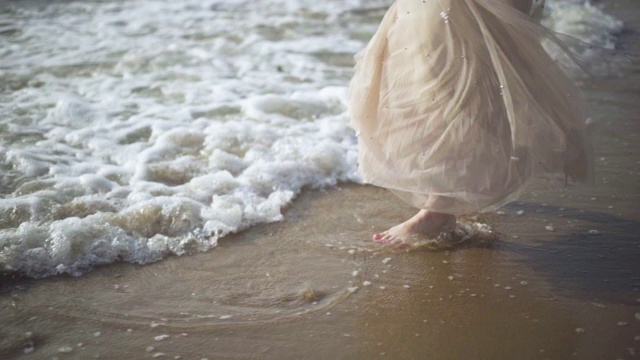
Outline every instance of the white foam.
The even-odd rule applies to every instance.
[[[616,37],[623,31],[623,22],[605,13],[600,6],[594,4],[589,0],[555,0],[549,2],[543,21],[544,25],[560,34],[567,35],[575,39],[563,37],[567,42],[570,49],[580,60],[581,65],[589,74],[610,75],[619,75],[621,69],[629,65],[627,58],[615,50]],[[559,60],[561,64],[565,65],[567,71],[577,78],[584,77],[584,73],[573,66],[573,61],[566,59],[563,52],[548,45],[546,50]]]
[[[543,24],[557,32],[575,37],[596,46],[609,49],[615,49],[615,36],[623,29],[623,22],[605,13],[599,6],[595,5],[589,0],[555,0],[553,1],[548,1],[548,11],[546,11]]]
[[[282,220],[282,209],[304,188],[318,188],[335,185],[338,181],[358,181],[355,134],[347,127],[347,86],[352,73],[352,58],[376,26],[388,1],[347,1],[277,0],[261,2],[240,0],[184,1],[135,0],[124,2],[59,2],[53,3],[13,2],[0,4],[0,24],[9,30],[0,49],[0,204],[0,268],[39,277],[60,273],[81,274],[94,266],[119,261],[146,263],[159,260],[170,254],[180,255],[214,248],[219,238],[259,223]],[[558,30],[604,39],[619,27],[615,21],[589,4],[571,1],[564,5],[555,1],[548,22]],[[578,25],[584,22],[603,24],[591,32]]]

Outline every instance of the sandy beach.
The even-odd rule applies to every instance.
[[[460,228],[470,236],[453,244],[424,244],[400,250],[371,243],[371,236],[411,216],[415,211],[385,190],[346,182],[323,190],[305,190],[284,212],[284,221],[256,226],[221,239],[217,247],[203,254],[194,249],[184,256],[171,256],[154,264],[138,265],[122,262],[99,267],[80,277],[65,275],[36,279],[5,272],[0,278],[0,359],[15,359],[419,359],[632,359],[640,357],[640,125],[640,74],[636,64],[621,77],[591,78],[583,84],[592,115],[597,169],[596,185],[554,189],[541,181],[530,188],[522,199],[494,212],[460,221]],[[606,3],[606,11],[624,21],[628,30],[621,37],[621,48],[640,54],[640,5],[627,1],[613,0]]]
[[[482,217],[482,223],[491,224],[497,235],[487,242],[473,239],[450,250],[415,249],[407,251],[377,247],[368,241],[371,232],[409,215],[410,209],[381,189],[346,184],[338,189],[305,193],[288,211],[284,222],[259,227],[224,239],[218,248],[209,253],[172,258],[146,266],[119,264],[103,267],[79,278],[61,276],[39,280],[3,278],[2,292],[2,353],[9,358],[42,359],[86,358],[281,359],[358,359],[381,358],[406,359],[569,359],[634,358],[640,335],[637,219],[596,210],[581,211],[530,200]],[[555,228],[553,232],[545,229],[551,222]]]

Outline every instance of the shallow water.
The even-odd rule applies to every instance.
[[[95,266],[120,261],[144,264],[172,255],[190,254],[214,248],[221,237],[259,224],[282,220],[282,211],[303,188],[321,188],[345,181],[357,182],[355,135],[347,126],[346,95],[353,64],[352,57],[370,37],[390,1],[300,1],[282,0],[256,3],[244,1],[131,1],[117,2],[67,1],[8,1],[0,4],[0,187],[0,268],[39,277],[62,273],[80,275]],[[623,24],[587,1],[550,1],[546,25],[604,47],[613,47]],[[598,62],[597,53],[582,55]]]

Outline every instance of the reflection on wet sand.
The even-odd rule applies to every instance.
[[[498,214],[487,214],[480,219],[496,228],[497,237],[491,244],[468,242],[450,250],[389,249],[370,242],[370,233],[394,220],[383,208],[401,217],[413,211],[383,190],[350,184],[331,191],[306,193],[288,209],[283,223],[269,224],[225,239],[214,252],[174,258],[147,266],[120,264],[101,268],[81,278],[61,277],[38,280],[3,281],[0,311],[6,325],[0,353],[34,358],[90,355],[109,359],[114,350],[121,356],[145,357],[305,359],[364,359],[386,357],[395,359],[440,358],[462,359],[537,358],[563,359],[626,356],[640,334],[637,313],[637,247],[630,238],[638,222],[600,213],[526,202],[518,203]],[[573,227],[559,225],[557,212],[562,212]],[[555,232],[544,229],[549,217],[555,219]],[[336,203],[342,203],[341,211],[332,211]],[[600,235],[589,234],[589,229],[598,228]],[[52,324],[65,325],[53,331]],[[33,355],[23,352],[33,347]]]

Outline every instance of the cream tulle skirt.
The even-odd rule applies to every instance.
[[[360,171],[365,181],[388,189],[415,207],[457,215],[492,209],[514,199],[531,179],[542,174],[558,174],[557,178],[590,181],[593,166],[590,148],[585,135],[585,107],[579,91],[542,47],[542,37],[558,40],[535,20],[534,0],[398,0],[387,12],[378,30],[366,48],[356,56],[357,64],[350,91],[350,106],[352,125],[358,134]]]

